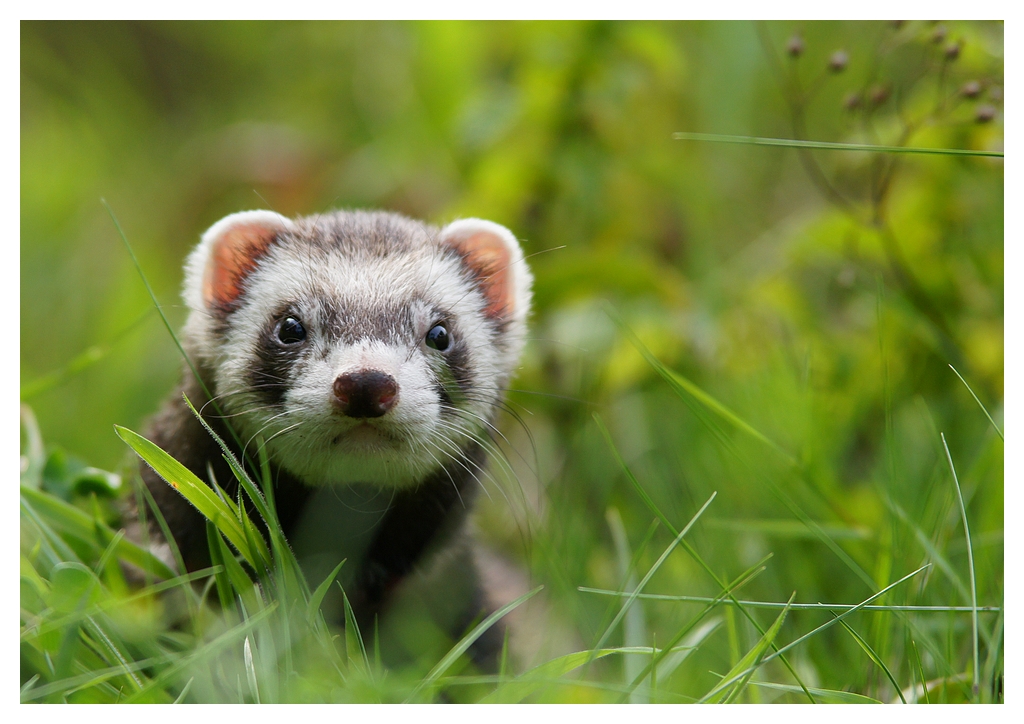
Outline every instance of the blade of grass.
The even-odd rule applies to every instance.
[[[636,587],[629,595],[623,603],[619,611],[604,632],[594,647],[595,651],[601,649],[619,622],[624,618],[639,594],[668,557],[675,549],[715,498],[718,494],[714,492],[663,552]]]
[[[346,594],[342,590],[345,615],[345,634],[346,652],[349,663],[358,662],[369,675],[371,670],[369,660],[361,633],[353,610]]]
[[[125,427],[114,426],[118,436],[127,444],[169,484],[221,530],[232,544],[255,570],[259,570],[254,553],[248,546],[245,534],[238,519],[234,516],[228,505],[207,485],[201,481],[189,470],[152,442]]]
[[[25,703],[54,694],[69,694],[75,691],[85,689],[100,683],[124,674],[124,668],[120,666],[114,666],[103,669],[89,671],[57,681],[37,686],[27,689],[23,686],[20,702]],[[127,664],[128,669],[133,672],[137,672],[147,668],[160,665],[170,660],[170,655],[144,659]]]
[[[772,554],[768,554],[765,558],[746,571],[729,584],[728,588],[720,593],[717,600],[707,605],[673,636],[665,650],[671,650],[678,644],[714,609],[717,603],[733,592],[746,584],[766,569],[763,563],[769,559]],[[668,675],[682,660],[668,667],[669,661],[663,661],[667,654],[663,653],[655,655],[650,663],[627,687],[627,692],[632,692],[653,669],[665,663],[667,671],[662,673],[663,677]],[[624,703],[624,696],[618,703]]]
[[[891,605],[867,605],[860,609],[868,611],[893,612],[897,611],[939,613],[961,612],[965,613],[975,611],[974,607],[968,606]],[[701,603],[719,603],[719,598],[699,596],[642,593],[637,596],[641,599]],[[794,610],[821,610],[850,609],[858,606],[854,604],[814,603],[794,603],[788,607]],[[782,609],[788,605],[783,602],[774,602],[743,600],[738,600],[734,603],[754,608]],[[577,590],[601,595],[621,597],[629,594],[624,592],[580,586]],[[982,612],[1000,613],[1003,609],[997,606],[978,606],[977,611]],[[723,604],[733,605],[733,601],[721,600]]]
[[[934,562],[939,571],[943,573],[965,599],[970,597],[967,587],[946,558],[935,546],[927,535],[909,516],[900,506],[887,495],[881,497],[890,509],[906,524],[910,527],[919,543],[927,554],[929,559]]]
[[[43,497],[35,501],[31,500],[31,492],[35,492],[28,488],[21,488],[21,513],[35,525],[41,536],[41,551],[45,553],[50,568],[64,561],[80,561],[78,556],[53,528],[40,514],[35,508],[34,502],[46,501]],[[89,541],[89,536],[84,539]]]
[[[115,553],[118,545],[125,537],[125,529],[119,529],[107,545],[98,561],[93,567],[94,573],[103,580],[109,591],[116,596],[124,595],[127,591],[128,586],[122,570],[115,559]],[[94,515],[94,522],[101,523],[102,513],[97,509]],[[97,538],[102,540],[102,532],[97,528],[96,533]]]
[[[912,702],[917,703],[916,691],[919,684],[923,691],[926,703],[930,703],[928,689],[926,685],[927,680],[924,674],[922,660],[915,641],[911,638],[911,643],[913,650],[919,679],[919,683],[914,685]]]
[[[682,397],[690,396],[736,428],[767,446],[792,465],[799,466],[799,462],[796,457],[741,418],[732,410],[685,377],[664,365],[642,342],[611,305],[606,305],[606,311],[616,324],[626,335],[637,350],[658,374]]]
[[[994,703],[996,692],[996,670],[1002,651],[1003,625],[1004,617],[1001,613],[996,622],[991,641],[988,646],[988,654],[983,668],[984,679],[988,684],[985,688],[987,694],[982,700],[987,703]]]
[[[619,653],[626,654],[642,654],[661,653],[656,649],[649,647],[620,647],[570,653],[556,658],[528,670],[514,679],[503,682],[492,692],[478,702],[482,704],[507,704],[518,703],[541,688],[555,684],[561,683],[560,678],[593,660]],[[496,680],[495,677],[478,677],[481,682],[490,683]],[[578,684],[578,680],[563,683]]]
[[[46,460],[46,452],[38,422],[31,408],[23,402],[20,406],[21,427],[25,434],[26,448],[23,452],[22,460],[26,463],[23,468],[21,475],[21,485],[37,490],[41,487],[42,475]]]
[[[751,465],[720,427],[707,417],[702,408],[708,406],[743,431],[767,445],[786,459],[789,464],[799,471],[802,467],[796,458],[719,403],[687,379],[684,386],[676,378],[682,378],[663,364],[652,354],[609,304],[606,311],[645,359],[670,385],[676,393],[713,435],[717,441],[771,490],[773,494],[831,550],[852,571],[873,591],[878,589],[873,578],[869,575],[809,516],[768,476],[757,467]],[[696,389],[700,394],[691,393],[688,387]],[[820,495],[820,491],[811,484],[810,488]],[[701,404],[693,404],[693,399]],[[728,415],[721,411],[726,410]]]
[[[189,655],[180,658],[172,665],[160,672],[148,685],[125,700],[125,703],[143,702],[148,694],[166,685],[177,675],[193,666],[214,656],[224,649],[245,636],[253,629],[273,614],[277,607],[276,601],[261,611],[216,638]]]
[[[902,703],[906,704],[901,688],[892,673],[882,660],[864,638],[859,635],[845,620],[839,622],[854,639],[874,664],[880,668],[888,679],[897,693]]]
[[[655,654],[651,662],[652,689],[655,689],[654,683],[656,679],[667,680],[684,661],[690,655],[713,633],[717,631],[723,620],[719,617],[708,620],[684,639],[678,650],[672,647],[666,649],[668,653],[661,656]]]
[[[194,676],[188,680],[178,696],[172,703],[175,704],[180,704],[184,702],[184,700],[188,693],[194,680]]]
[[[1003,432],[995,422],[987,410],[968,383],[952,364],[949,364],[950,369],[954,372],[968,390],[997,433],[1001,440],[1004,440]]]
[[[331,584],[335,579],[346,561],[342,560],[330,574],[323,581],[312,594],[307,604],[306,618],[310,626],[313,626],[320,611],[320,606]]]
[[[659,519],[653,520],[640,544],[637,548],[630,561],[627,569],[625,575],[620,575],[621,587],[619,591],[628,596],[626,589],[630,587],[628,581],[629,577],[634,573],[638,565],[643,552],[645,551],[660,524]],[[617,606],[613,600],[607,608],[596,630],[603,630],[606,628],[621,606]]]
[[[844,151],[907,154],[947,155],[953,156],[1004,157],[1004,153],[996,151],[981,151],[966,149],[948,149],[913,147],[873,145],[772,138],[687,132],[677,132],[672,134],[673,140],[683,140],[731,144],[783,147],[789,148]]]
[[[823,703],[848,704],[883,704],[879,700],[856,693],[811,687],[809,691]],[[772,682],[750,681],[749,685],[792,693],[801,693],[800,687]]]
[[[924,695],[926,702],[930,703],[929,691],[930,692],[940,687],[946,688],[949,684],[965,682],[970,678],[967,672],[936,679],[923,683],[916,683],[913,691],[908,690],[904,692],[904,696],[908,698],[911,703],[915,703],[922,694]],[[940,700],[938,703],[947,703]],[[890,703],[898,703],[895,700]]]
[[[31,502],[33,510],[46,519],[55,530],[85,540],[93,540],[100,534],[104,545],[108,545],[116,538],[116,533],[100,521],[82,510],[48,493],[22,486],[20,492],[24,501]],[[175,572],[148,551],[121,536],[114,547],[114,555],[142,569],[148,569],[161,578],[167,579],[175,577]]]
[[[258,490],[223,439],[217,434],[197,410],[184,392],[181,397],[189,409],[205,429],[208,434],[215,440],[222,451],[225,459],[233,473],[252,501],[257,510],[265,522],[269,522],[270,516],[269,511],[262,493]]]
[[[177,587],[186,587],[193,581],[207,577],[217,572],[212,567],[181,576],[149,586],[129,596],[122,598],[105,598],[82,612],[75,612],[59,618],[51,619],[37,628],[26,628],[21,635],[23,641],[32,636],[41,636],[51,631],[60,629],[70,624],[101,613],[109,613],[120,606],[130,604],[149,596]]]
[[[274,548],[278,553],[287,557],[291,555],[291,550],[284,541],[284,537],[273,505],[267,502],[262,491],[258,488],[225,442],[212,428],[183,392],[182,398],[189,409],[222,450],[222,454],[240,485],[252,502],[271,536],[273,547],[275,538],[279,542]],[[264,567],[257,572],[263,574],[269,568],[272,558],[263,537],[247,518],[244,505],[240,501],[236,507],[248,542]],[[268,495],[272,496],[272,483],[264,450],[260,449],[261,459],[261,471],[264,477],[265,489],[271,491]]]
[[[215,586],[222,611],[226,614],[232,609],[233,597],[229,578],[223,560],[223,554],[215,527],[212,522],[206,520],[206,528],[208,548],[210,553],[211,563],[216,572],[214,576]]]
[[[256,704],[261,703],[259,690],[250,642],[250,636],[246,635],[243,644],[243,661],[250,691]]]
[[[762,636],[759,640],[730,670],[723,679],[698,701],[698,703],[728,703],[736,698],[742,692],[750,678],[762,662],[767,651],[779,632],[789,610],[788,606],[782,610],[771,626]],[[737,684],[729,689],[734,680]],[[795,591],[790,598],[795,597]]]
[[[168,546],[177,571],[187,571],[179,548],[171,533],[165,518],[147,485],[141,480],[141,476],[132,476],[133,490],[141,534],[141,545],[148,551],[152,546],[150,535],[149,515],[156,522],[164,541]],[[146,571],[146,580],[148,585],[151,577],[150,571]]]
[[[490,615],[465,636],[445,655],[417,685],[407,698],[406,703],[410,702],[423,690],[434,685],[450,666],[458,660],[480,636],[504,616],[543,590],[543,586],[539,586],[499,609]]]
[[[961,489],[948,446],[944,434],[940,434],[954,482],[963,523],[968,555],[971,601],[972,609],[973,673],[972,698],[976,704],[980,691],[979,647],[977,594],[973,550],[971,542],[968,519]]]
[[[625,463],[617,449],[606,427],[598,414],[594,412],[593,417],[617,461],[638,494],[651,511],[664,523],[670,532],[676,533],[675,527],[655,504]],[[680,543],[688,553],[708,574],[720,589],[729,590],[726,585],[688,542],[684,540]],[[764,631],[756,620],[748,610],[739,604],[730,592],[729,597],[753,626],[763,635]],[[807,690],[796,671],[784,657],[782,660],[787,669],[801,685],[807,693],[809,700],[813,703],[813,698]]]
[[[606,511],[606,519],[613,538],[619,577],[625,587],[635,591],[638,586],[635,571],[635,561],[622,520],[617,508],[609,507]],[[635,603],[625,615],[623,622],[623,645],[628,647],[641,646],[647,639],[647,627],[643,608],[640,603]],[[635,678],[639,670],[643,668],[643,663],[630,656],[623,661],[623,676],[627,685]],[[650,703],[637,691],[630,695],[630,704]],[[628,606],[627,601],[622,601],[622,607]],[[636,601],[636,597],[627,600]],[[659,523],[655,518],[654,525]]]
[[[929,566],[925,565],[908,574],[877,592],[859,604],[837,616],[777,650],[763,659],[762,664],[782,655],[806,640],[829,628],[859,610],[872,601],[884,595],[892,589],[928,568]],[[727,685],[733,682],[728,680],[723,683]],[[733,680],[737,680],[739,675],[733,677]]]
[[[136,691],[144,685],[143,680],[131,669],[128,656],[121,650],[126,648],[123,642],[113,640],[113,636],[101,626],[94,616],[87,616],[85,628],[96,643],[93,647],[95,651],[101,647],[107,655],[103,658],[109,663],[116,662],[116,665],[120,666],[125,680],[129,682]]]

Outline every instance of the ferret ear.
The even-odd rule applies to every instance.
[[[474,275],[487,303],[485,313],[488,317],[502,319],[513,317],[520,319],[525,318],[529,304],[531,277],[524,261],[522,251],[514,235],[505,227],[490,221],[472,218],[454,221],[441,231],[441,240],[456,249]]]
[[[190,276],[196,281],[200,280],[201,301],[205,308],[228,311],[235,307],[243,289],[246,277],[254,270],[259,259],[264,255],[280,233],[292,228],[292,221],[274,212],[260,210],[235,213],[220,220],[205,232],[200,243],[189,262]]]

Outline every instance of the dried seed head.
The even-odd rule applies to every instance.
[[[837,73],[844,71],[848,65],[849,57],[845,50],[839,50],[831,55],[828,66],[831,71]]]
[[[845,97],[843,103],[844,108],[851,111],[860,107],[862,102],[862,97],[860,93],[856,92],[850,92]]]
[[[890,90],[888,86],[884,85],[875,85],[870,90],[868,94],[869,99],[873,107],[877,107],[881,105],[889,98]]]
[[[978,81],[972,80],[964,84],[961,88],[960,92],[964,97],[972,99],[978,97],[981,91],[981,86]]]
[[[937,25],[933,31],[931,37],[931,41],[936,44],[938,44],[944,41],[947,35],[947,28],[943,25]]]
[[[984,104],[977,107],[975,115],[975,119],[977,123],[986,123],[991,122],[995,118],[997,111],[994,106],[988,104]]]
[[[944,51],[945,58],[949,61],[954,61],[959,57],[961,49],[961,44],[958,40],[958,42],[947,45]]]
[[[799,34],[795,34],[788,40],[786,48],[788,55],[793,58],[797,58],[801,56],[804,50],[804,42],[802,38]]]
[[[889,22],[896,31],[902,28],[906,21],[902,20],[893,20]]]

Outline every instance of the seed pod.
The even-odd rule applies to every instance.
[[[890,22],[893,28],[898,31],[902,28],[906,21],[902,20],[892,20]]]
[[[851,111],[855,110],[861,106],[862,100],[862,95],[858,92],[850,92],[845,97],[843,103],[844,108]]]
[[[795,34],[788,40],[786,48],[788,55],[793,58],[798,58],[803,54],[804,48],[804,42],[802,38],[799,34]]]
[[[936,44],[938,44],[944,41],[947,35],[947,28],[943,25],[937,25],[931,35],[931,41]]]
[[[959,57],[961,48],[960,42],[948,44],[944,51],[945,58],[949,61],[955,61]]]
[[[845,70],[849,61],[849,55],[843,50],[839,50],[831,55],[828,66],[831,71],[835,73],[839,73]]]
[[[965,83],[960,90],[961,95],[967,98],[974,99],[981,93],[981,86],[979,82],[974,80],[972,80]]]
[[[977,107],[975,115],[975,119],[977,123],[986,123],[991,122],[995,118],[997,111],[994,106],[988,104],[984,104]]]

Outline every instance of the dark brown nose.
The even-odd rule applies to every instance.
[[[344,374],[337,377],[333,384],[334,402],[345,416],[356,418],[371,418],[383,416],[395,405],[398,399],[399,389],[397,382],[392,376],[378,370],[369,370]]]

